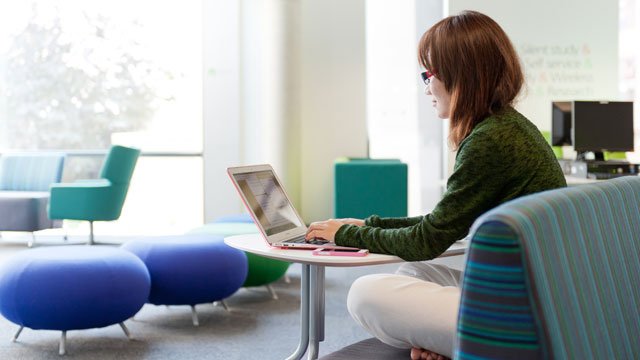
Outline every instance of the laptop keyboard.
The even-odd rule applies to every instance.
[[[290,243],[305,243],[315,245],[321,245],[329,243],[329,241],[322,239],[315,238],[310,240],[306,240],[304,236],[300,236],[300,237],[285,241],[283,242]]]
[[[319,239],[315,238],[314,239],[307,241],[307,243],[317,245],[321,245],[329,243],[329,241],[323,239]]]

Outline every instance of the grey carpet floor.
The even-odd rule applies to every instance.
[[[280,299],[273,300],[265,288],[249,288],[241,289],[226,300],[230,312],[225,311],[223,307],[207,304],[197,305],[200,326],[194,327],[191,322],[191,314],[189,306],[163,306],[145,305],[135,318],[125,322],[135,340],[128,341],[118,325],[97,329],[70,331],[67,335],[67,355],[60,357],[57,352],[60,332],[25,329],[15,344],[10,341],[18,327],[0,316],[0,359],[206,359],[284,359],[296,348],[299,337],[300,265],[294,263],[288,272],[289,284],[282,279],[272,284]],[[326,268],[326,300],[325,341],[320,344],[320,357],[370,336],[351,319],[345,304],[349,286],[358,277],[370,273],[394,272],[398,264],[350,268]],[[24,243],[0,241],[0,262],[25,248]]]

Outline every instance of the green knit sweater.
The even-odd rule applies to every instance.
[[[432,212],[424,216],[401,218],[381,218],[375,215],[365,219],[365,226],[341,225],[335,236],[335,241],[338,245],[368,248],[371,252],[396,255],[407,261],[427,260],[437,257],[456,241],[466,236],[472,224],[480,215],[502,203],[521,196],[550,189],[566,186],[565,178],[552,150],[536,127],[520,113],[510,107],[482,120],[461,143],[457,152],[454,170],[448,180],[445,194]]]

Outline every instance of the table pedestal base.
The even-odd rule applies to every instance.
[[[301,287],[301,328],[300,341],[295,352],[286,359],[289,360],[300,360],[308,349],[308,359],[313,360],[317,359],[319,350],[319,342],[324,341],[325,297],[325,291],[324,287],[325,275],[325,267],[321,265],[316,265],[302,264]]]

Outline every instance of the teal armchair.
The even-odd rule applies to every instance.
[[[90,233],[89,244],[94,244],[93,221],[111,221],[119,218],[128,191],[129,185],[139,155],[141,150],[119,146],[112,146],[102,166],[99,179],[87,180],[81,180],[71,183],[60,183],[52,184],[50,188],[49,219],[58,219],[83,220],[90,222]]]

